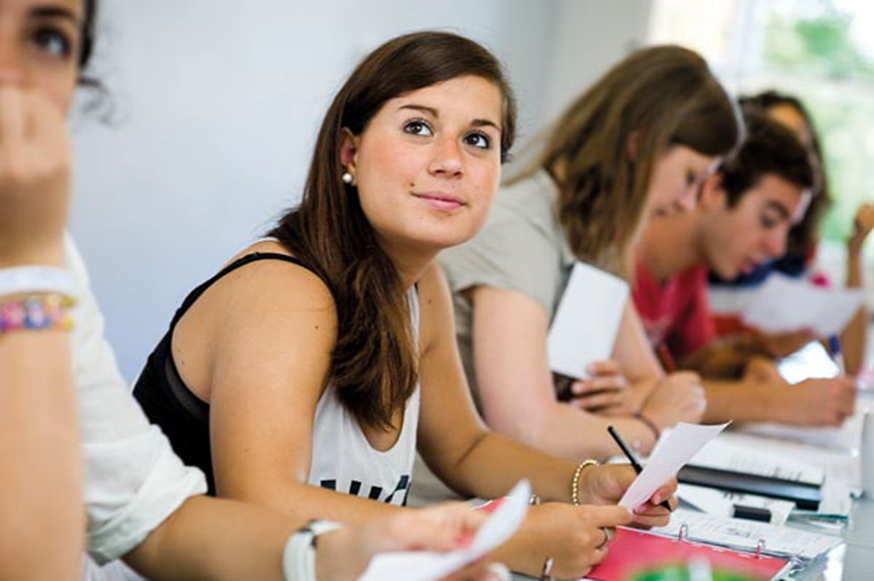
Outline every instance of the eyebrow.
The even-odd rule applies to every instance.
[[[31,10],[31,15],[36,17],[45,18],[59,18],[71,21],[75,26],[80,26],[82,23],[82,17],[71,9],[60,6],[38,6]]]
[[[406,105],[402,105],[399,109],[404,110],[406,109],[418,111],[429,114],[435,118],[439,119],[439,114],[437,110],[431,107],[415,104],[408,104]],[[471,121],[471,125],[475,127],[492,127],[501,133],[501,127],[496,123],[487,119],[475,119]]]

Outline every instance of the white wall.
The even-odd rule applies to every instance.
[[[103,125],[94,116],[74,117],[77,169],[72,229],[91,268],[93,283],[107,319],[107,332],[128,380],[136,375],[186,293],[256,235],[264,232],[281,211],[297,201],[315,131],[327,102],[359,58],[386,38],[420,28],[446,28],[471,36],[493,49],[507,66],[520,98],[522,138],[532,134],[558,107],[644,34],[642,10],[650,0],[602,2],[595,0],[444,0],[440,3],[393,0],[299,2],[276,0],[103,0],[104,19],[96,72],[108,83],[119,122]]]

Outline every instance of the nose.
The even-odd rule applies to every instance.
[[[675,205],[679,211],[691,211],[696,207],[700,185],[698,182],[684,188],[681,193],[680,197],[676,201]]]
[[[460,176],[463,172],[463,162],[460,144],[457,140],[452,137],[448,136],[441,139],[436,140],[434,144],[433,156],[429,166],[429,172],[433,175],[448,177],[453,177]]]
[[[786,228],[778,228],[767,236],[765,240],[765,249],[770,258],[777,258],[781,257],[786,253],[789,228],[785,227]]]

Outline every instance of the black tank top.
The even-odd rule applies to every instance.
[[[191,292],[177,311],[168,331],[151,354],[134,387],[133,394],[151,422],[158,425],[168,438],[176,454],[188,465],[200,468],[206,475],[210,495],[215,495],[215,487],[209,435],[209,405],[195,395],[181,379],[172,355],[172,336],[177,323],[207,289],[227,274],[252,262],[263,260],[280,260],[295,264],[313,272],[311,268],[296,258],[278,253],[260,253],[256,252],[242,257],[230,264]]]

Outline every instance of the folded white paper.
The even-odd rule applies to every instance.
[[[746,323],[766,332],[783,332],[811,328],[820,338],[838,334],[842,331],[862,304],[865,296],[861,290],[833,289],[825,289],[815,286],[804,280],[797,280],[781,275],[775,274],[770,276],[744,310],[743,317]]]
[[[411,551],[379,554],[373,558],[368,568],[358,581],[435,581],[444,577],[487,554],[509,539],[521,524],[527,511],[531,490],[527,481],[523,480],[519,482],[496,510],[480,528],[471,544],[464,548],[445,553],[425,551]]]
[[[707,444],[728,426],[730,422],[717,425],[698,425],[681,422],[673,429],[664,435],[642,471],[627,490],[618,504],[632,510],[643,504],[669,479],[675,476],[681,468]]]
[[[594,362],[610,359],[623,311],[628,300],[629,288],[627,283],[621,279],[589,265],[578,262],[574,266],[549,331],[547,342],[548,357],[551,370],[575,378],[587,378],[586,366]]]

